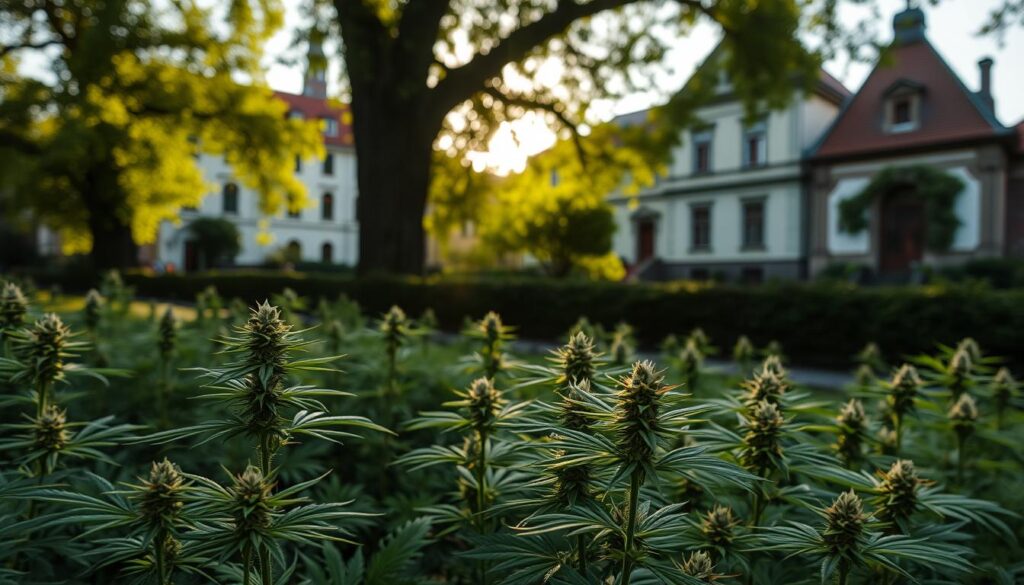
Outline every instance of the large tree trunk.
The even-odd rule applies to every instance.
[[[83,201],[88,217],[87,223],[92,240],[90,259],[94,270],[124,269],[138,265],[138,248],[132,236],[131,225],[121,216],[124,206],[122,193],[118,184],[116,171],[110,166],[97,165],[87,173],[81,186]]]
[[[355,135],[358,163],[359,274],[376,273],[422,274],[424,270],[425,236],[423,221],[429,188],[433,141],[440,127],[440,120],[434,116],[417,115],[423,108],[412,99],[397,104],[393,97],[377,96],[377,99],[362,100],[353,95]]]
[[[92,239],[92,248],[90,256],[93,268],[97,270],[121,269],[138,266],[138,248],[132,237],[131,227],[113,218],[105,219],[101,218],[94,222],[91,214],[89,224],[89,228]]]

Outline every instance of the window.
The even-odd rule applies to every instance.
[[[745,129],[743,140],[743,165],[748,168],[761,166],[766,164],[766,123],[761,121]]]
[[[917,130],[920,126],[923,111],[922,107],[926,89],[919,83],[906,79],[901,79],[894,83],[883,95],[884,131],[891,133],[902,133]]]
[[[764,249],[764,207],[765,205],[763,200],[755,200],[753,201],[744,201],[743,207],[742,244],[743,249]]]
[[[321,202],[321,218],[325,221],[332,221],[334,218],[334,201],[332,193],[326,193],[322,195]]]
[[[338,132],[339,128],[337,119],[333,118],[323,118],[324,126],[323,135],[329,137],[334,137],[338,136]]]
[[[296,173],[301,172],[302,168],[302,161],[300,156],[296,155],[295,160],[295,171]]]
[[[287,119],[293,119],[300,120],[304,118],[303,112],[296,110],[290,110],[287,115]]]
[[[300,219],[301,217],[301,210],[293,210],[290,206],[287,211],[287,217],[289,218],[296,219]]]
[[[321,261],[324,263],[333,263],[333,245],[329,242],[324,242],[321,247]]]
[[[334,158],[332,153],[328,153],[323,161],[323,174],[328,176],[333,175],[334,169]]]
[[[694,205],[691,209],[691,249],[697,251],[705,251],[710,250],[711,238],[711,221],[710,205],[704,204],[700,205]]]
[[[707,173],[712,171],[712,163],[711,159],[712,153],[712,130],[706,130],[693,135],[694,153],[693,169],[694,173]]]
[[[894,100],[893,105],[893,125],[908,124],[912,122],[911,100],[907,97]]]
[[[237,184],[230,182],[225,184],[222,190],[222,210],[224,214],[238,214],[238,192],[239,192]]]

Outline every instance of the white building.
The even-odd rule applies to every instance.
[[[273,253],[286,246],[303,261],[355,266],[358,258],[358,225],[356,219],[357,180],[355,152],[349,108],[330,104],[326,98],[326,81],[323,66],[310,66],[302,95],[276,92],[276,96],[288,103],[288,116],[322,120],[324,124],[323,136],[326,153],[324,160],[296,160],[296,173],[307,189],[309,206],[296,214],[284,211],[269,219],[259,210],[259,193],[243,186],[222,157],[202,155],[198,161],[206,182],[216,187],[204,197],[199,208],[182,210],[179,225],[168,222],[161,225],[155,252],[156,259],[185,271],[203,268],[189,228],[191,222],[200,217],[218,217],[230,220],[237,226],[241,237],[241,250],[234,263],[241,265],[260,265]],[[322,63],[322,54],[318,60],[315,46],[311,55],[311,63]],[[270,236],[270,241],[258,237],[261,231]]]
[[[611,197],[618,228],[612,248],[632,267],[631,272],[645,279],[706,279],[720,276],[731,280],[760,281],[769,278],[800,278],[806,274],[806,182],[809,176],[803,163],[805,151],[813,146],[835,117],[849,93],[843,85],[823,71],[812,92],[794,97],[787,109],[769,112],[752,124],[746,124],[743,105],[734,94],[725,76],[721,75],[713,98],[695,113],[702,124],[685,130],[680,144],[673,153],[668,175],[634,198],[618,194]],[[703,68],[716,58],[714,52]]]

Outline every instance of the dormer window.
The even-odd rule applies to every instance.
[[[901,133],[913,131],[919,129],[924,91],[923,86],[906,79],[895,82],[885,93],[884,112],[884,128],[887,133]]]

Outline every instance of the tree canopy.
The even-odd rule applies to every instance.
[[[304,187],[293,173],[294,156],[318,156],[322,148],[316,124],[286,118],[286,107],[263,82],[260,63],[264,41],[282,25],[282,8],[274,2],[242,0],[208,6],[194,1],[162,2],[151,0],[14,0],[0,4],[0,56],[0,165],[5,165],[3,187],[13,192],[19,207],[33,210],[34,218],[60,231],[66,251],[91,251],[98,267],[133,264],[136,244],[154,241],[160,221],[176,219],[181,206],[195,206],[209,189],[196,162],[200,153],[223,156],[240,181],[260,192],[263,212],[271,213],[286,205],[298,209],[305,201]],[[28,75],[18,62],[32,52],[45,54],[48,70]]]

